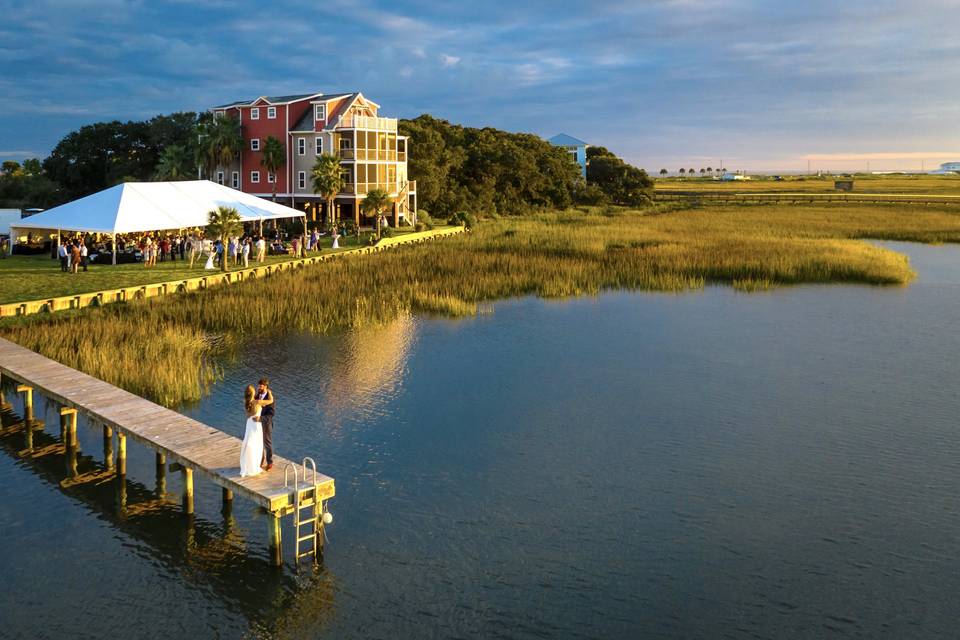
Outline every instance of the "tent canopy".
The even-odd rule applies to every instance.
[[[20,229],[62,230],[95,233],[133,233],[207,226],[209,212],[221,206],[232,207],[237,210],[243,222],[247,222],[304,216],[302,211],[282,205],[206,180],[199,181],[124,183],[18,221],[10,226]]]

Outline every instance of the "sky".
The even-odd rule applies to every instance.
[[[233,100],[294,93],[362,91],[389,117],[414,117],[424,112],[463,125],[529,132],[548,137],[560,131],[608,149],[650,172],[712,166],[758,172],[822,170],[920,170],[960,157],[960,0],[804,0],[648,0],[591,2],[495,0],[456,2],[350,0],[258,1],[0,0],[0,160],[46,156],[64,135],[85,124],[107,120],[137,120],[182,110],[201,110]]]

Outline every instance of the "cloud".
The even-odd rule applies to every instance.
[[[461,57],[451,55],[447,54],[440,54],[440,61],[443,67],[449,68],[457,65],[461,61]]]
[[[4,17],[0,30],[0,115],[0,139],[8,149],[51,149],[69,130],[96,120],[136,118],[265,94],[361,90],[383,106],[384,115],[406,117],[425,112],[473,126],[492,126],[549,135],[561,130],[619,153],[641,166],[712,163],[806,167],[806,162],[859,162],[892,163],[955,157],[912,150],[960,148],[960,105],[954,88],[960,85],[960,43],[955,36],[957,0],[928,0],[920,11],[908,0],[884,0],[882,10],[868,0],[793,2],[778,0],[613,0],[600,4],[555,0],[431,3],[424,0],[277,0],[266,13],[254,0],[235,0],[226,14],[222,5],[174,0],[36,0],[4,3]]]

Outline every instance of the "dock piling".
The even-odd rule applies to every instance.
[[[187,467],[182,467],[181,472],[182,474],[183,484],[182,507],[185,513],[191,515],[194,513],[194,497],[193,474],[193,470]]]
[[[105,466],[109,470],[114,470],[113,449],[113,431],[111,427],[107,425],[103,425],[103,454]]]
[[[116,466],[117,474],[121,476],[126,476],[126,435],[119,431],[117,433],[117,455]]]
[[[270,558],[273,566],[278,567],[282,566],[281,531],[281,526],[279,514],[272,512],[268,512],[267,517],[268,521],[269,541],[269,548]]]
[[[61,434],[64,444],[70,447],[76,447],[78,443],[76,431],[77,421],[77,410],[69,407],[62,407],[60,410],[60,420]]]
[[[162,498],[166,491],[166,461],[165,454],[158,452],[156,454],[156,492],[158,498]]]
[[[24,416],[23,420],[25,437],[25,448],[28,452],[33,450],[33,387],[26,385],[18,385],[16,388],[17,393],[23,394],[23,398]]]

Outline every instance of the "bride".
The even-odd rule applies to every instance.
[[[255,476],[261,472],[261,464],[263,453],[263,435],[260,417],[262,406],[259,400],[255,400],[255,389],[252,385],[248,385],[245,390],[244,397],[244,405],[247,417],[245,433],[241,449],[240,464],[240,473],[241,477]]]

